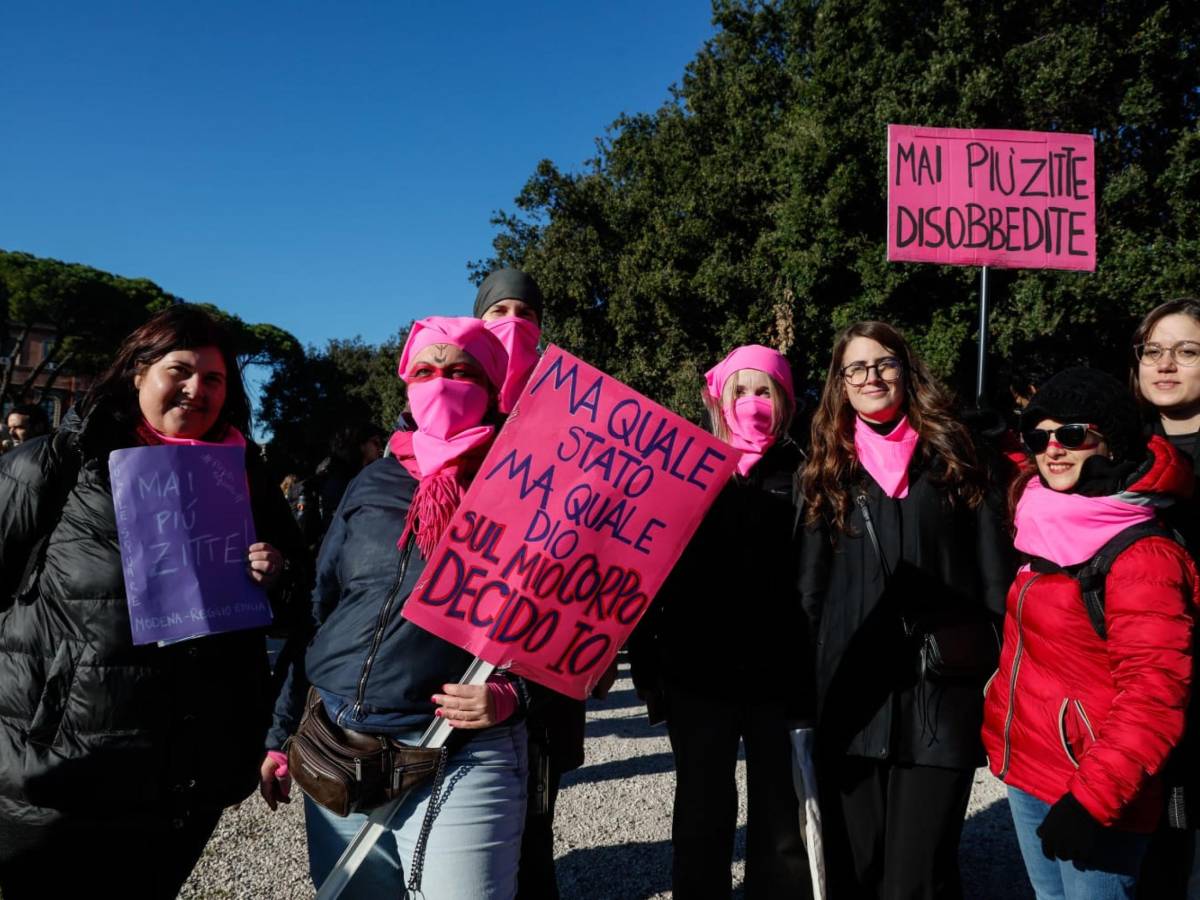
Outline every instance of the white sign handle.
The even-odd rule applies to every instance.
[[[372,812],[367,823],[362,826],[345,850],[332,870],[317,892],[315,900],[337,900],[375,844],[389,828],[391,820],[408,796],[406,792],[399,797]],[[453,730],[444,717],[436,717],[419,740],[418,747],[439,748],[445,744]],[[468,668],[460,683],[474,685],[485,683],[495,669],[494,665],[476,657]]]

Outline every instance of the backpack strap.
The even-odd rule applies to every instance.
[[[1102,640],[1106,639],[1105,610],[1105,586],[1107,576],[1117,557],[1136,542],[1146,537],[1165,537],[1182,544],[1180,537],[1156,519],[1128,527],[1112,537],[1085,563],[1074,572],[1074,576],[1079,583],[1086,611],[1093,628]]]

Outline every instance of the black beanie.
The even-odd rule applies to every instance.
[[[1103,435],[1115,462],[1141,460],[1145,453],[1139,409],[1128,387],[1107,373],[1084,367],[1067,369],[1052,376],[1040,386],[1031,401],[1021,413],[1020,426],[1022,431],[1034,428],[1044,419],[1052,419],[1064,424],[1081,423],[1093,425]]]
[[[481,318],[488,308],[498,302],[508,299],[520,300],[536,310],[540,322],[543,315],[544,299],[536,281],[528,274],[518,269],[498,269],[489,274],[479,287],[474,304],[474,318]]]

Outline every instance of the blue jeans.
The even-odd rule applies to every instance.
[[[448,758],[438,811],[432,823],[425,854],[421,890],[426,900],[457,900],[462,897],[507,899],[514,897],[526,800],[527,758],[525,722],[514,724],[498,726],[479,733]],[[376,844],[341,896],[348,898],[400,897],[404,894],[407,868],[411,863],[432,788],[431,781],[412,791],[391,822],[391,830]],[[305,816],[311,878],[319,887],[369,815],[356,813],[342,819],[305,797]],[[418,734],[396,736],[401,740],[416,743]]]
[[[1043,853],[1041,840],[1036,832],[1048,813],[1050,805],[1010,785],[1008,789],[1009,805],[1023,859],[1038,900],[1123,900],[1134,897],[1138,873],[1149,842],[1149,835],[1113,830],[1105,831],[1096,858],[1104,860],[1104,868],[1082,868],[1074,862],[1048,859]]]

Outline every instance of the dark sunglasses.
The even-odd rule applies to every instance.
[[[1067,449],[1080,449],[1087,444],[1089,432],[1098,434],[1093,427],[1087,424],[1074,423],[1061,425],[1053,429],[1030,429],[1022,432],[1022,439],[1025,446],[1031,453],[1040,454],[1047,449],[1052,438],[1060,445]]]

